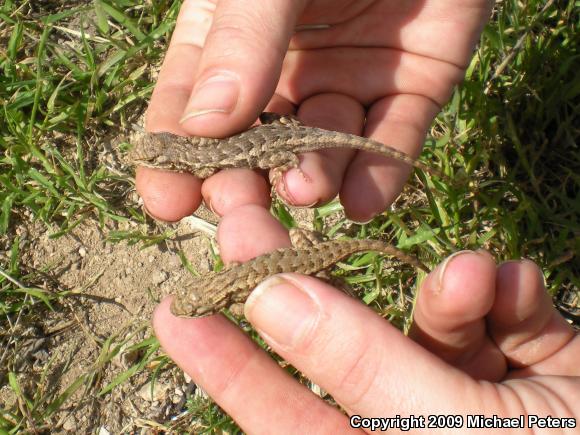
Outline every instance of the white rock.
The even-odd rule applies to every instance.
[[[153,391],[152,388],[152,382],[150,381],[145,384],[139,389],[138,394],[142,399],[151,402],[157,402],[164,401],[170,386],[158,381],[153,384]]]
[[[159,285],[166,281],[169,277],[169,274],[165,271],[157,271],[152,277],[152,281],[154,285]]]
[[[69,418],[65,420],[63,424],[62,429],[67,432],[74,432],[77,427],[77,423],[73,418]]]

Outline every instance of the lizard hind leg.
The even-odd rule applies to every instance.
[[[210,167],[206,167],[204,168],[196,169],[193,173],[193,175],[203,180],[204,179],[208,178],[218,172],[218,168]]]
[[[305,249],[323,242],[327,239],[322,233],[302,228],[290,228],[289,233],[290,239],[293,246],[298,249]],[[319,279],[340,290],[351,297],[356,297],[356,295],[350,286],[341,278],[331,275],[327,268],[316,273],[314,276]]]
[[[236,318],[240,318],[244,317],[244,303],[240,302],[235,302],[237,303],[232,304],[228,309],[231,314]]]
[[[302,172],[299,168],[299,159],[296,154],[290,151],[280,151],[267,154],[261,158],[258,164],[259,167],[264,169],[271,168],[269,180],[272,187],[272,193],[274,194],[279,183],[283,194],[287,194],[283,180],[283,176],[286,171],[290,169],[297,168],[302,175]]]

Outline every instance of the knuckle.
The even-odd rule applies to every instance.
[[[343,368],[336,376],[337,382],[335,386],[341,397],[346,398],[342,400],[343,405],[354,408],[363,401],[373,388],[378,378],[378,373],[384,353],[381,347],[359,342],[347,352],[348,359],[343,362]]]
[[[209,38],[222,41],[225,45],[233,48],[237,45],[244,45],[256,50],[260,49],[260,36],[267,32],[264,25],[260,25],[260,21],[253,18],[251,14],[233,11],[230,11],[214,17]]]
[[[273,57],[279,57],[282,49],[275,44],[265,43],[265,35],[272,35],[276,33],[272,26],[273,25],[254,11],[232,9],[215,15],[211,28],[206,41],[206,46],[213,46],[210,55],[219,59],[230,58],[238,58],[247,61],[249,54],[260,52],[260,56],[251,56],[253,61],[266,63]]]

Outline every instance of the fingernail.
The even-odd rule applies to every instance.
[[[369,223],[373,221],[377,215],[378,214],[373,214],[368,217],[358,217],[354,218],[348,215],[348,212],[347,214],[347,218],[356,224],[360,225],[364,225]]]
[[[300,288],[283,276],[275,276],[264,281],[251,293],[245,304],[245,316],[264,337],[286,349],[291,349],[316,327],[321,313],[319,305],[308,292]]]
[[[214,215],[219,216],[221,216],[216,211],[212,200],[211,197],[207,197],[205,202],[207,207]]]
[[[507,265],[508,266],[511,264],[518,266],[522,266],[526,264],[530,264],[535,270],[541,283],[546,284],[546,278],[541,268],[534,262],[528,259],[522,258],[524,259],[520,259],[508,260],[504,261],[499,264],[499,269]]]
[[[237,103],[239,95],[239,81],[238,77],[227,72],[220,72],[220,73],[210,77],[195,87],[193,96],[188,104],[184,115],[179,122],[182,123],[189,119],[211,113],[229,113],[233,111]]]
[[[374,219],[374,215],[373,217],[366,219],[366,220],[361,218],[359,219],[349,219],[356,224],[361,225],[365,225],[373,221]]]
[[[145,204],[146,203],[143,203],[142,208],[146,215],[150,217],[156,221],[160,221],[163,222],[163,220],[157,217],[152,213],[149,210]]]
[[[454,253],[447,257],[444,262],[440,264],[437,270],[436,281],[437,285],[436,290],[439,294],[444,288],[444,276],[447,268],[452,260],[461,255],[469,253],[476,253],[471,250],[463,250]]]

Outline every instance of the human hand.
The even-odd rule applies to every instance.
[[[487,0],[415,0],[403,2],[359,0],[274,0],[258,4],[250,0],[221,0],[216,2],[185,0],[147,112],[147,130],[168,131],[183,135],[226,136],[248,127],[264,108],[281,113],[296,113],[307,124],[371,137],[416,157],[420,152],[426,131],[433,118],[448,98],[454,85],[461,80],[475,44],[493,3]],[[301,172],[290,169],[282,179],[285,187],[278,190],[290,205],[311,205],[326,202],[339,194],[348,217],[357,221],[366,221],[385,209],[399,193],[410,171],[406,165],[375,154],[348,150],[329,150],[304,154],[300,164]],[[269,206],[269,188],[264,178],[249,170],[231,170],[218,173],[203,183],[191,175],[139,168],[137,172],[137,187],[149,212],[157,218],[173,222],[193,212],[204,199],[220,216],[245,203]],[[304,25],[330,24],[329,28],[307,29]],[[303,26],[293,35],[297,25]]]
[[[580,419],[580,339],[553,308],[538,267],[530,261],[509,262],[496,266],[489,253],[462,252],[440,265],[423,281],[415,310],[415,323],[409,339],[366,306],[312,277],[288,274],[268,279],[255,290],[245,306],[246,316],[273,350],[332,395],[348,415],[329,405],[295,380],[233,324],[221,315],[198,319],[175,318],[169,312],[169,300],[165,300],[154,314],[155,331],[165,351],[248,433],[349,433],[349,416],[373,417],[420,416],[437,415],[459,415],[463,417],[460,433],[467,433],[467,415],[514,417],[533,415]],[[223,218],[217,234],[225,262],[242,261],[289,243],[286,231],[260,206],[239,207]]]

